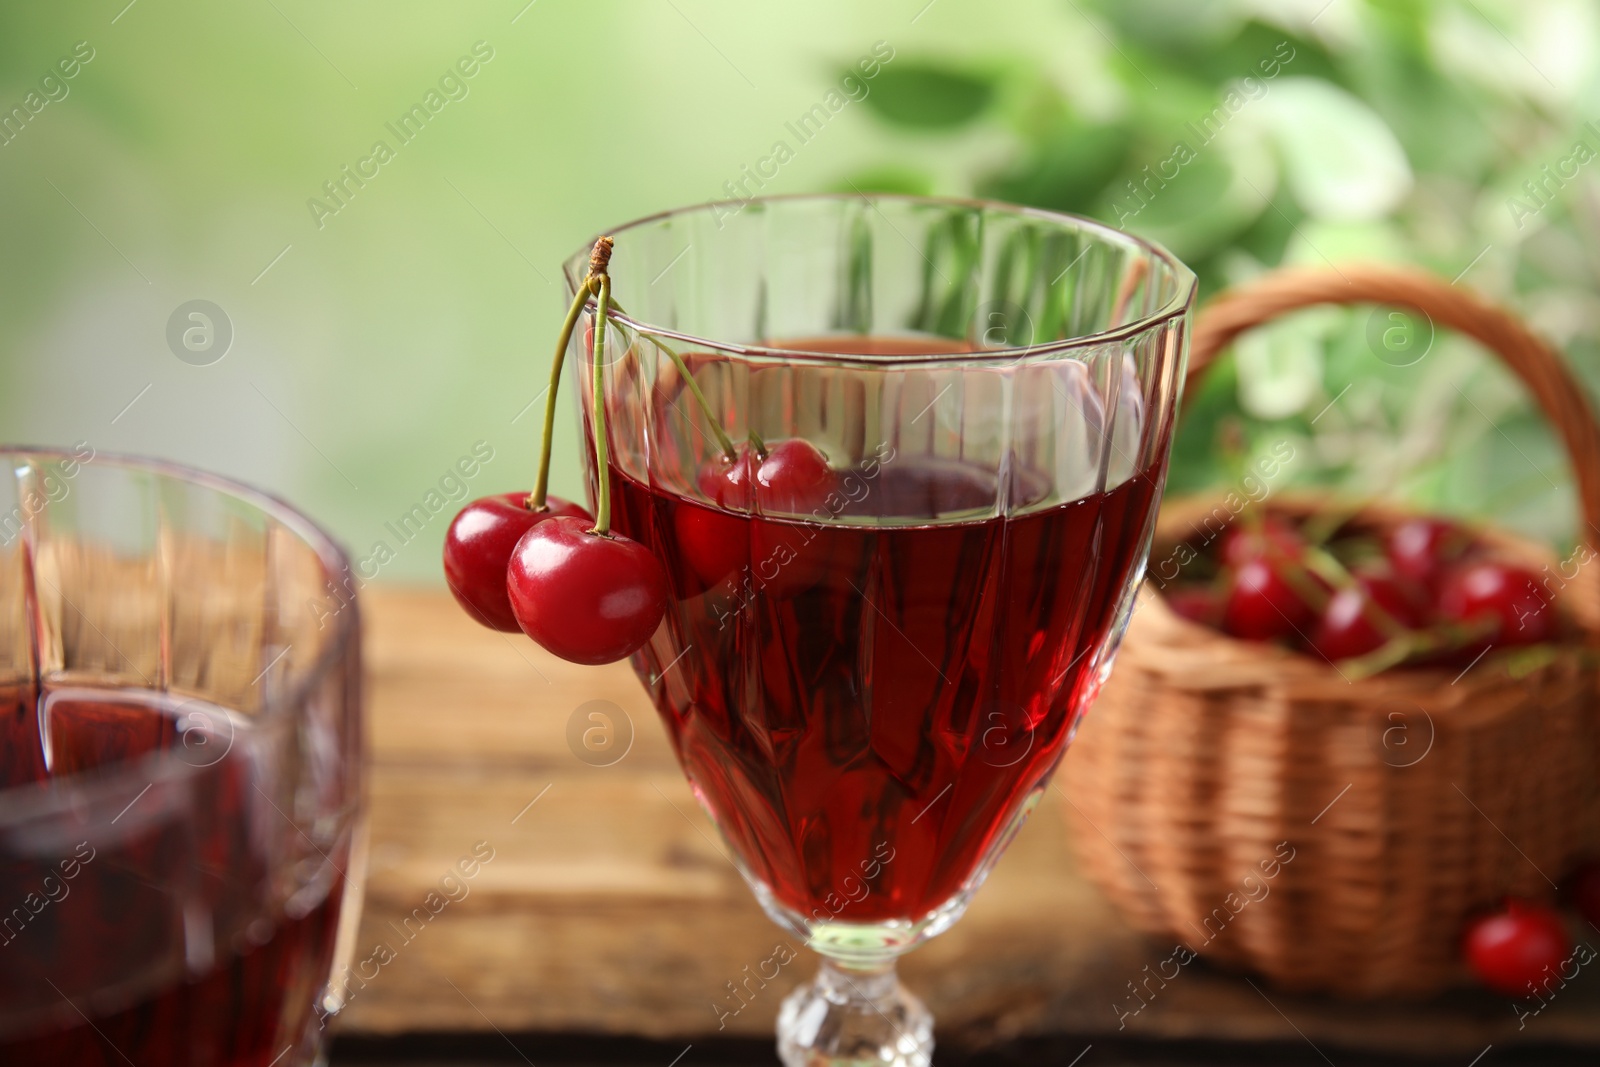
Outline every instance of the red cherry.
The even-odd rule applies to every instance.
[[[1286,520],[1276,515],[1268,515],[1257,525],[1242,525],[1231,528],[1224,536],[1220,549],[1220,559],[1225,566],[1236,568],[1251,560],[1265,556],[1298,560],[1304,551],[1305,543],[1298,530]]]
[[[804,439],[787,439],[772,446],[756,471],[756,509],[763,515],[754,522],[750,540],[751,578],[766,595],[779,599],[789,599],[814,586],[829,571],[828,539],[816,537],[813,525],[767,518],[774,512],[813,516],[820,511],[825,518],[831,515],[829,499],[839,489],[839,479],[820,450]]]
[[[1261,557],[1247,561],[1233,572],[1229,585],[1223,612],[1223,628],[1229,635],[1248,640],[1265,641],[1294,634],[1310,623],[1314,613],[1283,577],[1279,570]]]
[[[1497,562],[1478,562],[1466,564],[1443,575],[1439,596],[1439,612],[1442,618],[1453,623],[1483,625],[1486,619],[1493,625],[1474,647],[1527,645],[1549,640],[1555,635],[1557,624],[1555,609],[1538,583],[1538,576],[1525,568]]]
[[[1165,597],[1167,607],[1180,617],[1199,624],[1214,628],[1219,627],[1222,619],[1222,602],[1215,590],[1205,586],[1186,586],[1172,589]]]
[[[709,585],[714,585],[730,575],[744,570],[749,561],[749,520],[691,502],[679,503],[674,513],[674,527],[679,551],[697,575]],[[698,489],[712,502],[733,511],[749,510],[751,462],[745,445],[738,445],[736,459],[731,461],[720,455],[701,467],[696,478]]]
[[[1384,612],[1401,629],[1413,629],[1419,622],[1415,608],[1406,588],[1390,574],[1368,572],[1355,575],[1357,584],[1334,592],[1317,622],[1310,638],[1311,646],[1327,660],[1336,661],[1365,655],[1384,645],[1388,638],[1371,617],[1378,611]]]
[[[546,497],[546,509],[535,513],[527,507],[528,493],[505,493],[472,501],[457,514],[447,530],[443,553],[444,570],[450,590],[461,605],[476,621],[492,629],[513,633],[520,631],[505,589],[507,568],[515,545],[529,529],[550,518],[568,516],[593,522],[587,511],[580,506],[553,496]]]
[[[1388,539],[1387,554],[1396,575],[1427,590],[1435,589],[1446,568],[1465,554],[1470,544],[1470,538],[1466,531],[1454,523],[1435,518],[1412,518],[1393,529]]]
[[[1571,900],[1585,920],[1600,927],[1600,861],[1591,861],[1578,868],[1570,882]]]
[[[777,511],[806,514],[823,505],[827,497],[838,488],[838,478],[821,451],[805,439],[787,439],[772,446],[756,471],[757,491],[764,512]]]
[[[720,454],[699,469],[696,477],[697,485],[709,500],[731,510],[748,510],[751,497],[751,471],[755,463],[747,444],[735,445],[735,458],[731,460]]]
[[[741,572],[749,563],[748,520],[721,512],[691,501],[680,501],[675,508],[673,519],[677,545],[683,559],[707,586],[715,585],[729,576]]]
[[[596,665],[623,659],[642,647],[663,620],[668,596],[666,577],[660,562],[642,544],[617,534],[596,535],[585,520],[561,517],[535,526],[516,544],[505,579],[513,611],[524,632],[549,652],[579,664]]]
[[[1505,996],[1528,997],[1553,978],[1557,978],[1573,948],[1559,914],[1547,907],[1530,901],[1507,900],[1503,909],[1478,917],[1469,924],[1464,939],[1465,957],[1472,971],[1489,988]]]
[[[750,576],[751,582],[773,597],[789,597],[809,587],[823,574],[825,559],[816,558],[822,546],[806,535],[802,527],[752,516],[756,511],[809,514],[826,507],[828,497],[838,489],[838,478],[819,449],[804,439],[789,439],[773,444],[758,465],[748,445],[739,444],[735,461],[719,456],[701,467],[696,476],[697,488],[711,502],[743,515],[732,515],[692,502],[680,503],[674,513],[674,528],[680,553],[699,577],[710,585],[756,565]]]

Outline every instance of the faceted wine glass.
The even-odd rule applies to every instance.
[[[362,880],[359,625],[346,556],[308,520],[274,499],[225,479],[155,461],[105,456],[84,444],[69,452],[0,448],[12,475],[0,492],[0,1064],[159,1064],[173,1067],[298,1067],[323,1061],[328,1021],[344,994],[329,984],[336,957],[353,940]]]
[[[650,546],[667,568],[672,598],[663,624],[632,663],[654,699],[690,782],[769,916],[824,957],[819,975],[782,1004],[778,1050],[786,1064],[928,1064],[932,1047],[930,1014],[894,978],[896,957],[952,925],[1035,803],[1108,671],[1140,581],[1162,487],[1195,287],[1193,275],[1166,251],[1089,220],[992,203],[885,196],[802,196],[705,205],[644,219],[614,231],[614,314],[601,360],[615,529]],[[572,356],[585,431],[593,441],[592,300],[588,328],[576,331]],[[586,252],[565,267],[573,292],[583,282]]]

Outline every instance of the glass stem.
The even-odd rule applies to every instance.
[[[893,959],[866,965],[855,965],[825,957],[814,981],[795,990],[783,1003],[778,1024],[778,1052],[786,1067],[819,1067],[823,1065],[880,1065],[884,1067],[929,1067],[933,1047],[932,1019],[927,1009],[898,982]]]
[[[895,963],[891,961],[873,966],[847,964],[824,957],[815,980],[818,990],[830,998],[841,1002],[856,1000],[876,1003],[895,993],[899,987]]]

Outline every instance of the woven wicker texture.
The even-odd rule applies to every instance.
[[[1357,997],[1429,993],[1463,978],[1458,942],[1466,916],[1510,893],[1549,898],[1573,862],[1597,843],[1596,767],[1600,765],[1593,660],[1578,646],[1560,651],[1552,661],[1514,677],[1493,653],[1463,675],[1410,667],[1352,681],[1316,657],[1238,640],[1178,618],[1148,586],[1138,603],[1113,673],[1069,754],[1064,777],[1078,849],[1088,872],[1135,927],[1291,988]],[[1349,265],[1339,270],[1283,270],[1215,298],[1196,320],[1189,384],[1242,332],[1296,309],[1321,304],[1383,304],[1420,311],[1436,325],[1473,337],[1497,354],[1529,389],[1569,452],[1589,546],[1600,540],[1600,438],[1583,390],[1554,351],[1511,315],[1429,275],[1386,267]],[[1155,559],[1186,539],[1196,549],[1228,512],[1215,499],[1167,501],[1157,526]],[[1593,643],[1600,603],[1600,557],[1554,581],[1556,600]],[[1565,575],[1548,549],[1492,528],[1481,538],[1497,555]],[[1388,504],[1368,504],[1354,522],[1381,534],[1411,514]],[[1304,516],[1329,502],[1285,493],[1271,497],[1270,508]]]

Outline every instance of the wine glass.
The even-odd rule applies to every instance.
[[[1165,471],[1195,288],[1193,275],[1166,251],[1090,220],[993,203],[891,196],[794,196],[704,205],[647,218],[618,229],[610,269],[617,309],[601,355],[614,529],[649,546],[666,566],[672,598],[663,623],[632,664],[654,699],[690,783],[768,915],[824,957],[818,976],[783,1002],[777,1040],[784,1063],[928,1064],[932,1017],[895,979],[896,957],[953,925],[1040,795],[1109,669],[1141,578]],[[572,344],[584,430],[594,444],[591,325]],[[584,280],[587,251],[565,265],[572,293]]]
[[[0,1063],[298,1067],[322,1061],[329,1016],[340,1007],[342,991],[329,985],[337,955],[354,937],[362,879],[359,624],[347,559],[323,532],[281,502],[225,479],[157,461],[102,455],[84,443],[71,451],[1,448],[11,477],[0,491]]]

